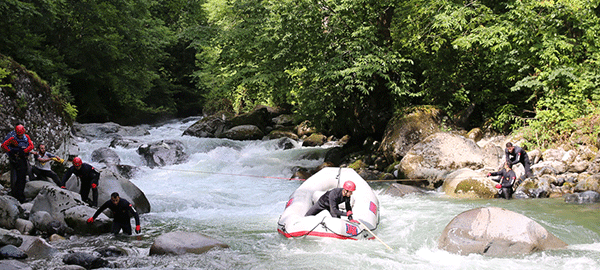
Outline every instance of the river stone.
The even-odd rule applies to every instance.
[[[45,186],[39,193],[34,200],[33,206],[31,210],[31,214],[34,214],[39,211],[44,211],[48,213],[56,220],[63,220],[64,216],[64,211],[75,206],[84,204],[79,200],[77,200],[75,195],[71,191],[67,190],[54,186]]]
[[[19,202],[12,196],[5,195],[0,197],[0,227],[4,228],[11,229],[15,228],[17,220],[22,209],[20,209]]]
[[[0,246],[9,245],[19,246],[23,243],[22,235],[19,235],[11,231],[0,228]]]
[[[0,269],[5,270],[31,270],[34,269],[27,264],[17,260],[0,260]]]
[[[38,180],[34,181],[28,181],[25,186],[24,193],[25,197],[33,199],[34,198],[38,195],[41,190],[47,186],[56,186],[56,185],[53,181],[49,181]]]
[[[425,189],[420,188],[413,186],[395,183],[392,183],[383,193],[383,194],[387,194],[398,197],[402,197],[407,195],[410,194],[423,194],[425,193]]]
[[[600,193],[599,193],[595,191],[586,191],[582,193],[577,193],[569,194],[565,195],[565,201],[566,203],[577,204],[586,204],[600,202]]]
[[[81,205],[83,206],[74,207],[65,211],[65,217],[64,219],[65,223],[77,233],[80,234],[91,234],[95,235],[98,234],[107,233],[111,231],[112,223],[113,223],[111,219],[103,213],[98,216],[93,223],[86,223],[88,219],[93,216],[96,210],[90,207]]]
[[[439,248],[454,253],[465,255],[473,253],[491,256],[509,256],[523,254],[529,254],[536,251],[564,248],[567,244],[549,232],[538,223],[523,215],[504,209],[496,207],[484,207],[466,211],[456,216],[444,229],[438,242]]]
[[[233,140],[260,140],[264,136],[264,132],[258,127],[254,125],[239,125],[241,126],[236,126],[229,129],[220,134],[218,138],[225,138]]]
[[[15,227],[21,234],[28,235],[33,234],[35,230],[35,228],[32,222],[28,220],[22,219],[18,218],[20,219],[17,219]]]
[[[109,164],[120,164],[121,160],[117,153],[112,149],[108,147],[101,147],[101,148],[94,150],[91,155],[91,161],[93,162]]]
[[[0,256],[1,258],[20,259],[26,259],[28,256],[25,252],[13,245],[7,245],[0,248]]]
[[[161,140],[146,144],[140,146],[137,151],[143,159],[147,165],[151,168],[170,165],[179,164],[184,162],[188,159],[189,155],[184,152],[184,145],[181,141],[175,140]]]
[[[156,238],[150,249],[150,255],[160,255],[167,254],[180,255],[188,253],[200,254],[208,251],[213,248],[228,248],[228,245],[217,240],[201,234],[200,233],[176,231],[164,234]]]
[[[57,249],[50,245],[47,241],[42,238],[34,236],[23,236],[23,243],[18,248],[22,250],[30,257],[37,258],[51,258],[52,255],[57,252]]]
[[[65,255],[63,258],[63,263],[70,265],[78,265],[88,269],[102,268],[108,265],[108,261],[98,256],[86,253],[80,252],[76,252]]]

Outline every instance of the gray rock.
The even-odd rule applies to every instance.
[[[264,132],[258,127],[254,125],[238,125],[240,126],[235,126],[223,132],[218,138],[225,138],[233,140],[260,140],[264,136]]]
[[[0,228],[0,246],[9,245],[19,246],[21,245],[23,241],[22,236],[10,231],[3,229]]]
[[[411,194],[423,194],[427,191],[424,189],[413,186],[395,183],[393,183],[382,193],[398,197],[402,197]]]
[[[162,166],[177,164],[184,162],[188,159],[188,155],[184,151],[184,147],[182,141],[172,140],[161,140],[163,141],[154,142],[149,144],[145,144],[139,147],[137,152],[142,156],[148,166],[152,168]]]
[[[2,195],[4,196],[0,196],[0,227],[11,229],[15,228],[17,219],[23,210],[20,206],[18,201],[14,197],[6,195]]]
[[[117,165],[121,162],[120,158],[116,152],[112,149],[108,147],[103,147],[98,149],[97,149],[92,152],[91,157],[92,162],[96,162],[101,163]]]
[[[35,227],[34,225],[31,221],[19,218],[16,223],[15,228],[20,232],[25,235],[29,235],[34,233],[35,229]]]
[[[575,204],[587,204],[600,202],[600,193],[599,193],[595,191],[584,191],[586,192],[569,194],[565,195],[565,201],[566,203]]]
[[[35,198],[39,193],[42,189],[48,186],[55,186],[56,188],[56,184],[53,182],[47,181],[43,181],[37,180],[39,181],[28,181],[26,184],[24,192],[25,197],[31,199]]]
[[[64,219],[64,211],[70,208],[80,205],[85,204],[80,200],[78,200],[74,193],[68,190],[62,189],[58,187],[54,186],[46,186],[40,191],[38,195],[34,200],[33,206],[31,210],[32,215],[39,211],[43,211],[48,213],[54,220],[61,221]]]
[[[495,186],[497,183],[488,178],[481,172],[474,171],[468,168],[464,168],[453,172],[446,177],[442,186],[442,190],[449,196],[465,198],[494,198],[498,192]]]
[[[66,255],[62,258],[64,263],[70,265],[78,265],[83,267],[87,269],[93,269],[100,268],[104,267],[108,265],[108,261],[100,257],[94,255],[81,252],[75,252]]]
[[[107,216],[103,212],[98,216],[93,223],[86,223],[88,219],[93,216],[96,210],[90,207],[81,205],[76,207],[71,208],[65,211],[64,216],[64,220],[67,225],[71,228],[78,234],[88,235],[91,234],[98,234],[107,233],[111,231],[112,224],[112,220]]]
[[[34,258],[51,258],[53,254],[57,253],[57,249],[52,246],[42,238],[33,236],[23,236],[23,243],[19,247],[19,249],[24,251],[28,256]]]
[[[177,231],[164,234],[156,238],[150,249],[150,255],[164,255],[162,254],[180,255],[188,253],[201,254],[213,248],[228,248],[229,246],[219,241],[199,233],[191,232],[185,232]]]
[[[7,245],[0,248],[0,257],[2,258],[17,259],[25,259],[28,257],[26,253],[15,246],[13,245]]]
[[[218,112],[218,113],[205,117],[201,119],[192,125],[184,131],[183,135],[187,135],[192,136],[204,138],[203,137],[215,138],[221,135],[225,129],[225,123],[228,118],[232,116],[230,113]]]
[[[5,270],[32,270],[34,269],[27,264],[23,262],[16,260],[0,260],[0,269]]]
[[[97,139],[112,138],[119,136],[142,136],[150,134],[146,126],[122,126],[118,124],[110,122],[105,123],[90,123],[86,124],[74,123],[72,129],[74,135],[85,138],[89,140]]]
[[[520,214],[504,209],[496,207],[487,207],[483,208],[478,208],[466,211],[456,216],[444,229],[438,243],[439,248],[450,252],[465,255],[475,253],[490,256],[510,256],[524,254],[529,254],[538,251],[565,248],[567,244],[549,232],[538,223]]]

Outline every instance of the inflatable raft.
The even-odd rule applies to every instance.
[[[377,228],[379,220],[379,201],[368,183],[351,168],[344,168],[326,167],[306,180],[290,197],[283,213],[278,220],[278,232],[289,238],[304,237],[326,237],[342,239],[372,239],[376,237],[371,233]],[[328,190],[342,186],[344,182],[349,180],[356,184],[356,189],[351,196],[351,203],[353,219],[361,222],[350,222],[346,217],[334,218],[326,209],[315,216],[304,216],[310,207]],[[339,207],[343,212],[345,207],[342,202]]]

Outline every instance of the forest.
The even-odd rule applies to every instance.
[[[340,135],[381,136],[388,119],[410,106],[431,105],[442,109],[464,128],[481,127],[503,133],[521,130],[526,138],[540,146],[570,139],[575,130],[599,135],[600,113],[600,6],[597,0],[563,0],[461,1],[401,0],[130,0],[2,0],[0,4],[0,53],[10,57],[35,73],[52,87],[52,91],[64,101],[73,119],[79,122],[116,122],[122,124],[136,124],[168,118],[207,114],[222,110],[238,113],[247,112],[259,104],[288,108],[300,120],[308,120],[322,132]],[[9,76],[0,63],[0,79]]]

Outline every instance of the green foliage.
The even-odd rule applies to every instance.
[[[3,79],[9,77],[10,73],[6,68],[0,68],[0,81],[5,80]],[[0,87],[12,87],[12,85],[8,83],[6,84],[0,84]]]

